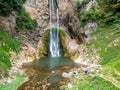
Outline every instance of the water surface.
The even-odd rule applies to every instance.
[[[62,72],[66,72],[73,68],[77,66],[74,62],[67,57],[44,57],[46,58],[42,58],[38,60],[36,60],[32,62],[26,63],[23,65],[23,70],[24,68],[25,72],[29,78],[29,80],[22,84],[17,90],[60,90],[60,88],[58,88],[62,85],[67,83],[68,81],[69,83],[69,80],[61,77]]]

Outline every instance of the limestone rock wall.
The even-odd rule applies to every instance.
[[[42,35],[46,29],[48,26],[49,28],[49,13],[48,4],[48,0],[27,0],[25,4],[24,3],[24,7],[29,14],[30,14],[31,18],[36,19],[38,23],[38,26],[37,31],[38,29],[41,35]]]
[[[15,33],[16,19],[16,14],[17,13],[13,12],[7,17],[4,17],[0,16],[0,29],[3,29],[7,31],[11,34]]]
[[[25,10],[30,14],[31,18],[36,19],[38,23],[38,28],[37,26],[36,30],[33,30],[25,32],[19,32],[19,33],[15,35],[13,34],[17,38],[21,38],[24,43],[23,44],[21,47],[23,48],[23,50],[20,55],[21,56],[22,56],[21,60],[24,59],[28,61],[29,60],[33,60],[39,57],[39,52],[44,48],[42,48],[43,44],[42,41],[41,41],[44,35],[44,33],[49,27],[49,22],[50,18],[49,13],[49,4],[48,0],[27,0],[25,4],[24,5]],[[80,47],[81,47],[80,43],[84,40],[89,40],[88,36],[92,31],[93,30],[97,28],[97,24],[93,22],[94,23],[89,23],[85,25],[85,27],[78,28],[78,25],[80,22],[77,16],[76,7],[76,1],[78,0],[59,0],[59,7],[60,25],[60,29],[61,27],[63,31],[64,29],[67,34],[66,41],[66,45],[69,52],[70,57],[75,60],[81,56],[82,56],[81,52],[82,52],[85,54],[84,50],[81,51]],[[16,20],[15,22],[16,15],[14,11],[9,17],[0,17],[0,27],[4,29],[5,29],[11,33],[13,33],[15,32]],[[83,11],[89,10],[92,4],[93,4],[92,0],[90,0],[90,4],[86,5]],[[89,6],[89,8],[86,7]],[[40,49],[41,47],[42,49]]]

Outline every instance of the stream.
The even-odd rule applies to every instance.
[[[64,72],[67,72],[73,68],[77,66],[77,64],[76,64],[71,60],[67,57],[46,57],[44,58],[39,59],[41,60],[32,61],[34,62],[25,63],[23,64],[23,68],[25,72],[29,79],[20,86],[19,86],[17,90],[61,90],[60,87],[62,85],[68,84],[69,80],[70,79],[64,78],[60,75]]]

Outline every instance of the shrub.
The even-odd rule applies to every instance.
[[[110,25],[108,24],[118,23],[119,21],[119,16],[117,14],[115,15],[111,12],[107,13],[105,16],[104,23]]]
[[[83,13],[79,13],[78,16],[81,23],[80,27],[81,26],[84,26],[86,23],[94,21],[98,21],[99,19],[103,18],[103,12],[100,10],[94,10],[92,9]]]
[[[10,14],[11,12],[11,11],[15,10],[16,11],[20,11],[22,8],[23,3],[24,4],[26,0],[0,0],[0,15],[2,16],[6,16]]]
[[[90,0],[85,0],[81,1],[77,0],[77,5],[76,3],[77,9],[78,13],[79,12],[81,8],[85,6],[89,1]]]
[[[20,42],[14,39],[6,32],[2,30],[0,30],[0,70],[4,71],[7,76],[7,72],[8,70],[11,66],[10,57],[11,59],[11,54],[8,52],[13,51],[18,53],[20,50],[19,45],[20,47]]]
[[[31,30],[35,28],[37,25],[37,24],[36,20],[32,20],[27,12],[23,9],[18,13],[16,20],[17,26],[17,27],[24,30],[27,29]]]
[[[32,20],[27,12],[25,12],[24,8],[22,6],[25,2],[27,0],[1,0],[0,3],[0,16],[8,16],[13,10],[17,12],[17,16],[16,20],[17,26],[19,29],[23,29],[23,30],[27,29],[30,30],[36,28],[34,27],[38,25],[37,24],[36,20]]]

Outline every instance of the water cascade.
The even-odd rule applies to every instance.
[[[49,46],[50,56],[54,57],[58,57],[61,56],[60,42],[59,35],[59,11],[58,0],[50,0],[50,37]]]

